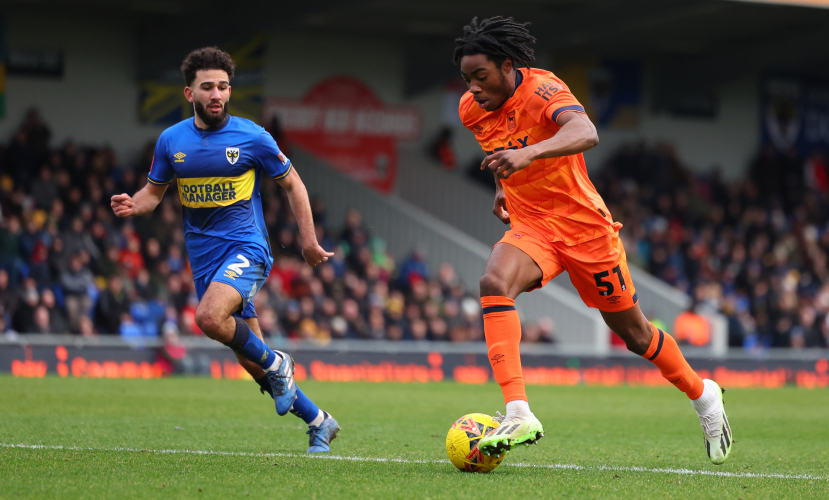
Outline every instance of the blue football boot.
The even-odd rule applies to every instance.
[[[276,411],[278,415],[282,416],[288,413],[297,397],[297,387],[294,380],[294,361],[291,355],[276,350],[277,355],[282,356],[282,362],[277,369],[266,373],[267,378],[271,386],[273,396],[275,401]]]
[[[326,413],[326,417],[319,426],[310,426],[307,432],[309,435],[309,447],[306,451],[311,453],[330,452],[330,442],[337,437],[340,428],[337,422],[330,414]]]

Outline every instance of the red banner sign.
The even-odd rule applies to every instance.
[[[329,78],[317,84],[300,100],[281,98],[269,98],[266,103],[264,114],[265,123],[269,123],[276,115],[282,132],[290,144],[294,144],[328,162],[333,166],[383,193],[390,193],[394,186],[397,162],[397,140],[410,141],[419,138],[422,128],[422,117],[418,108],[403,106],[386,106],[369,86],[351,77],[339,76]]]

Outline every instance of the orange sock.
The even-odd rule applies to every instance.
[[[690,366],[682,354],[674,338],[651,324],[654,334],[648,349],[642,356],[656,365],[665,379],[666,379],[687,395],[692,400],[698,399],[702,394],[704,387],[703,381]]]
[[[521,337],[521,328],[520,319],[514,305],[514,300],[507,297],[495,296],[481,297],[483,312],[485,337],[488,348],[488,357],[494,373],[495,378],[501,387],[505,403],[517,400],[527,401],[520,358],[519,344]]]

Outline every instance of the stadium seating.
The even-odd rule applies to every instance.
[[[685,167],[669,143],[649,147],[642,143],[634,143],[620,150],[593,180],[615,218],[626,224],[622,235],[629,259],[663,280],[691,294],[696,306],[717,310],[728,316],[730,345],[749,348],[774,347],[826,347],[829,336],[829,290],[827,264],[829,248],[829,186],[826,165],[819,154],[805,161],[792,154],[780,155],[772,149],[764,149],[750,166],[746,177],[729,182],[722,179],[716,169],[704,176],[695,175]]]
[[[136,169],[120,165],[111,149],[81,148],[70,142],[55,150],[48,149],[49,128],[33,112],[5,149],[1,150],[0,199],[3,217],[0,229],[0,298],[2,330],[32,333],[120,334],[125,340],[155,337],[174,328],[184,334],[201,335],[194,319],[196,300],[181,228],[181,209],[175,191],[170,190],[152,216],[123,220],[113,216],[108,201],[112,193],[134,193],[145,183],[153,145],[148,145]],[[300,338],[326,344],[331,338],[364,339],[475,341],[484,339],[478,298],[463,285],[449,263],[430,270],[417,250],[397,266],[381,236],[369,233],[356,210],[349,211],[344,228],[332,233],[323,201],[314,199],[313,207],[319,242],[336,257],[313,270],[302,262],[298,231],[283,191],[273,182],[262,185],[263,206],[275,260],[270,279],[254,300],[266,336]],[[553,341],[553,323],[549,319],[527,326],[535,342]]]
[[[762,150],[744,178],[726,183],[716,171],[699,177],[686,168],[667,143],[651,147],[639,142],[620,149],[592,179],[617,220],[626,224],[622,234],[630,261],[694,297],[694,307],[720,312],[728,317],[730,345],[749,347],[826,347],[829,342],[829,257],[829,175],[823,158],[818,154],[806,160]],[[127,220],[115,219],[108,205],[112,193],[133,193],[145,183],[153,148],[149,143],[135,169],[120,164],[110,148],[82,148],[69,141],[56,149],[49,149],[50,130],[33,111],[0,153],[0,209],[0,325],[2,331],[121,335],[127,338],[154,337],[173,327],[185,334],[201,335],[193,319],[197,302],[184,246],[179,202],[171,190],[151,216]],[[275,259],[270,280],[255,300],[263,331],[270,336],[306,339],[322,343],[339,338],[364,339],[477,341],[484,337],[477,296],[462,284],[449,263],[430,270],[417,249],[405,260],[396,264],[381,235],[369,232],[356,209],[347,214],[344,226],[333,232],[323,199],[312,200],[319,241],[336,256],[314,270],[302,263],[297,228],[282,190],[274,183],[262,184],[263,205]],[[546,318],[524,328],[529,341],[554,342],[553,322]]]

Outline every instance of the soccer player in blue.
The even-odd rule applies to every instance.
[[[118,217],[142,215],[154,210],[175,178],[182,206],[185,240],[199,300],[195,318],[198,325],[208,337],[223,343],[235,351],[240,363],[275,401],[276,411],[281,417],[290,411],[309,424],[310,446],[307,452],[327,452],[340,429],[335,419],[317,407],[295,384],[293,358],[286,353],[271,350],[263,341],[252,299],[268,277],[273,261],[262,209],[259,188],[263,174],[273,178],[285,189],[300,230],[303,257],[310,266],[315,266],[334,256],[317,244],[307,190],[290,161],[283,155],[272,137],[261,127],[248,120],[227,115],[227,107],[231,92],[230,80],[234,73],[234,63],[229,55],[213,46],[192,51],[185,59],[181,67],[186,83],[184,95],[194,106],[195,116],[166,129],[158,139],[147,185],[131,197],[126,193],[113,196],[110,204]]]

